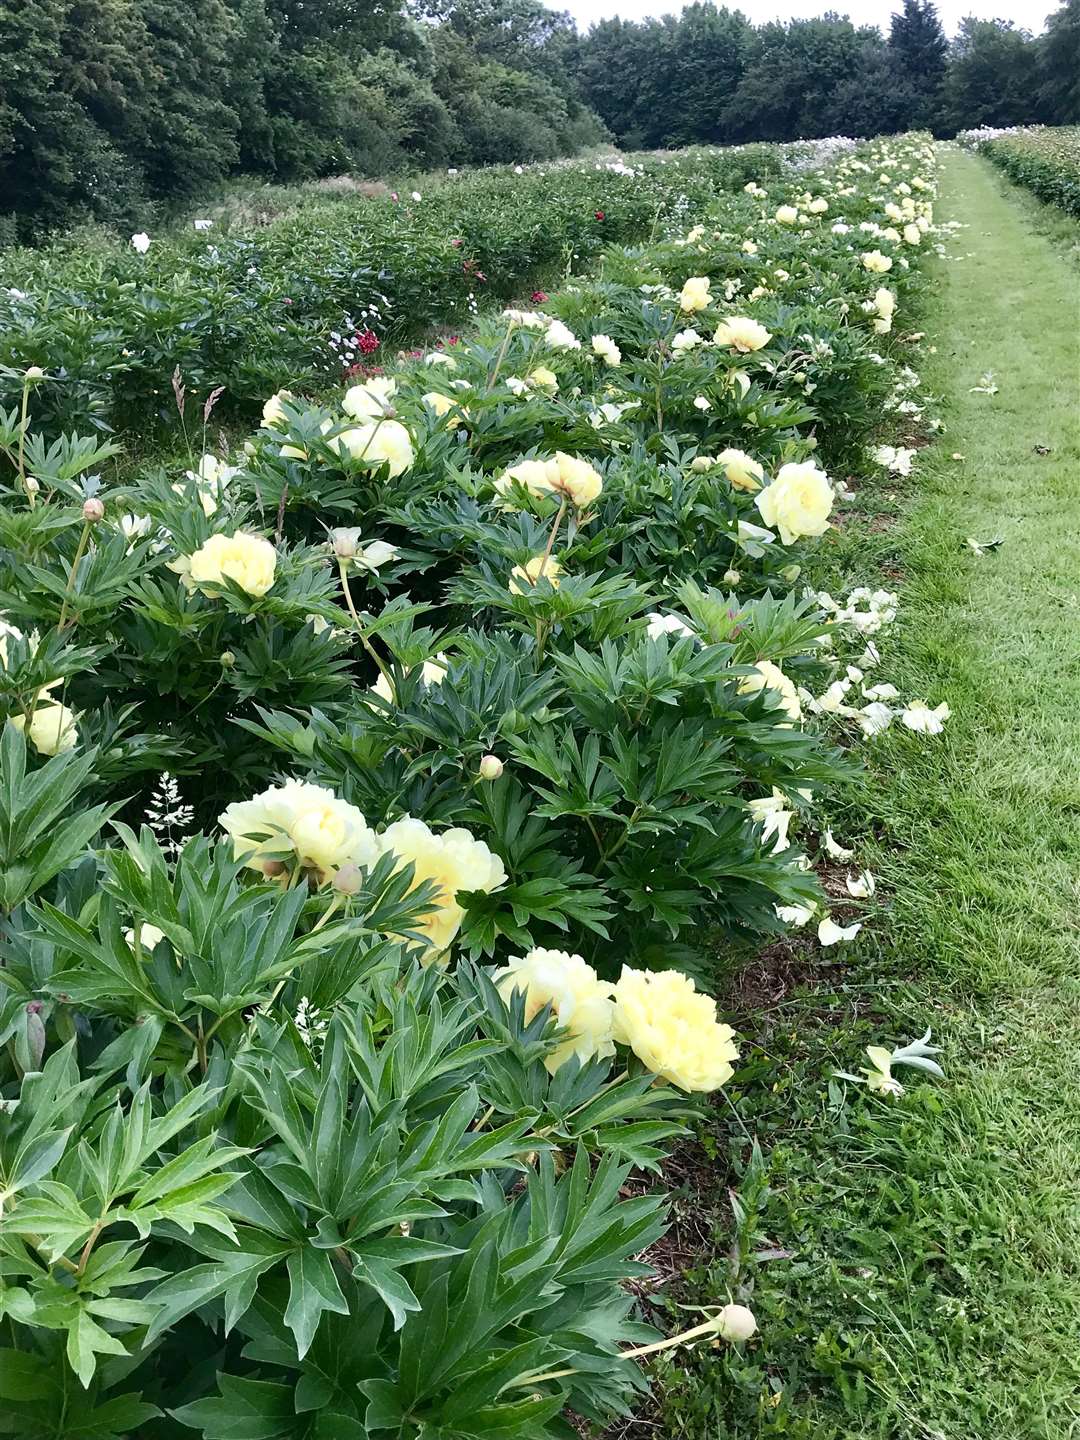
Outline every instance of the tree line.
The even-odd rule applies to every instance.
[[[1067,0],[1038,39],[1004,21],[967,20],[948,43],[931,0],[904,0],[886,35],[838,16],[754,26],[739,12],[695,2],[678,16],[635,23],[611,19],[580,35],[568,14],[547,9],[541,0],[5,0],[0,9],[0,242],[36,236],[63,222],[135,219],[147,200],[170,202],[205,193],[230,175],[248,174],[290,181],[349,171],[373,177],[424,168],[553,158],[611,138],[630,148],[872,134],[928,125],[941,135],[977,125],[1080,121],[1080,0]]]

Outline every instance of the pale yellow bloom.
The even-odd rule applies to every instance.
[[[892,269],[893,260],[878,250],[862,253],[862,263],[865,269],[872,273],[885,273]]]
[[[614,1012],[612,1001],[613,985],[599,980],[594,969],[580,955],[538,947],[531,950],[523,957],[515,957],[492,977],[503,998],[508,1001],[515,990],[525,995],[525,1023],[531,1022],[540,1011],[550,1004],[558,1026],[567,1032],[566,1037],[545,1059],[546,1068],[552,1073],[573,1056],[583,1065],[593,1058],[608,1058],[616,1052],[613,1038]]]
[[[719,1088],[731,1077],[738,1052],[732,1028],[717,1021],[715,1001],[696,991],[693,980],[677,971],[646,972],[624,967],[614,991],[615,1005],[614,1038],[628,1045],[652,1073],[689,1092],[708,1092]]]
[[[276,866],[293,862],[303,867],[319,885],[327,882],[338,869],[347,864],[370,868],[379,855],[376,837],[359,809],[334,795],[329,788],[290,779],[282,785],[271,787],[249,800],[231,803],[218,819],[222,827],[233,840],[235,855],[251,868],[264,873],[274,873]]]
[[[395,478],[410,468],[414,461],[412,439],[407,429],[397,420],[375,421],[347,430],[336,437],[334,444],[339,454],[344,452],[355,460],[374,465],[388,463],[390,477]]]
[[[763,467],[755,460],[740,449],[730,448],[720,452],[715,461],[721,466],[728,481],[735,489],[751,493],[760,490],[764,475]]]
[[[778,528],[782,544],[790,544],[799,537],[822,535],[828,527],[828,519],[833,503],[833,493],[827,476],[811,462],[784,464],[770,485],[758,494],[756,503],[766,525]]]
[[[191,583],[196,586],[211,584],[222,585],[230,579],[255,599],[265,595],[274,583],[276,566],[276,550],[270,542],[249,532],[239,530],[230,535],[214,534],[190,558],[189,574]]]
[[[597,334],[592,337],[592,348],[594,353],[610,367],[616,367],[621,363],[622,357],[619,347],[610,337],[604,334]]]
[[[492,892],[506,882],[507,875],[500,858],[463,828],[453,828],[436,835],[422,820],[407,816],[390,825],[379,839],[380,852],[394,854],[400,870],[410,863],[414,866],[412,888],[427,880],[436,886],[435,907],[411,926],[425,937],[428,949],[424,959],[427,964],[442,959],[459,930],[466,911],[457,901],[458,892]]]
[[[526,564],[516,566],[512,569],[509,587],[510,593],[519,595],[529,593],[541,578],[546,579],[554,588],[558,589],[563,571],[561,565],[551,556],[538,555],[529,560]]]
[[[273,428],[282,426],[287,421],[282,403],[294,399],[292,392],[285,390],[281,390],[269,398],[264,404],[262,411],[262,423],[264,427]]]
[[[78,739],[75,712],[59,702],[49,702],[36,707],[27,726],[27,716],[23,714],[10,716],[11,723],[19,731],[25,733],[40,754],[52,756],[72,750],[76,746]]]
[[[733,349],[739,353],[748,353],[756,351],[767,345],[772,337],[763,324],[749,317],[730,317],[720,324],[714,336],[714,345]]]
[[[692,313],[707,308],[711,302],[710,289],[711,283],[709,277],[690,277],[685,282],[679,297],[680,308],[683,312]]]
[[[376,376],[364,383],[350,387],[345,393],[340,406],[345,414],[355,419],[380,418],[392,407],[393,398],[397,390],[396,381],[390,377]]]
[[[775,211],[775,218],[779,223],[792,225],[797,223],[798,219],[798,213],[797,208],[789,205],[782,205]]]
[[[549,389],[554,391],[558,389],[558,378],[553,371],[544,366],[536,366],[526,377],[527,381],[535,387]]]
[[[462,422],[462,418],[468,413],[459,408],[459,402],[455,399],[436,391],[424,393],[422,400],[435,414],[439,419],[446,418],[447,429],[457,428]]]
[[[792,722],[800,722],[802,715],[801,706],[795,684],[782,670],[779,666],[765,659],[759,659],[754,662],[755,674],[744,677],[739,683],[738,690],[739,694],[753,694],[765,689],[777,692],[781,698],[780,705]]]

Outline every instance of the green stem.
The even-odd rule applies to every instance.
[[[390,689],[391,695],[395,694],[393,683],[388,669],[370,642],[356,610],[352,596],[348,576],[348,560],[339,560],[340,578],[348,609],[357,633],[363,646],[376,665],[381,675],[385,678]]]
[[[512,332],[515,326],[515,321],[511,318],[508,324],[507,329],[498,353],[494,369],[488,380],[485,393],[490,393],[496,382],[507,351]]]

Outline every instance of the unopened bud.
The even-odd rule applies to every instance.
[[[332,884],[334,889],[339,893],[346,896],[354,896],[361,891],[364,881],[363,873],[356,865],[350,862],[340,867],[334,876]]]
[[[282,861],[270,859],[263,862],[262,868],[264,875],[268,878],[273,879],[278,878],[287,872],[287,867]]]
[[[94,496],[86,500],[82,507],[83,518],[87,524],[95,524],[103,519],[105,511],[102,501]]]
[[[789,583],[794,583],[798,578],[801,573],[801,566],[794,564],[782,568],[780,572],[781,576]]]
[[[504,765],[500,758],[492,754],[487,754],[482,757],[479,766],[479,773],[481,778],[488,781],[494,781],[500,778],[504,770]]]
[[[233,667],[236,662],[236,656],[232,651],[227,650],[222,652],[219,658],[219,662],[223,669],[228,669]]]
[[[31,495],[35,495],[39,493],[41,488],[40,483],[37,478],[31,475],[27,475],[24,480],[24,486],[27,493]]]
[[[24,381],[28,384],[34,384],[44,379],[45,373],[43,369],[39,366],[34,365],[27,368],[24,374]]]
[[[751,1310],[744,1306],[736,1304],[728,1304],[714,1318],[714,1326],[719,1337],[731,1341],[741,1342],[750,1339],[757,1331],[757,1322]]]
[[[357,554],[360,546],[361,536],[361,530],[356,527],[343,528],[339,527],[330,531],[330,540],[335,556],[341,560],[352,560]]]

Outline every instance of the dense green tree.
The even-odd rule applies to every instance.
[[[950,62],[942,92],[941,124],[946,131],[982,126],[1006,126],[1031,122],[1036,119],[1037,52],[1028,32],[1015,28],[1010,21],[964,19],[951,49]]]
[[[888,44],[889,59],[894,71],[894,79],[914,100],[907,116],[909,123],[926,125],[939,110],[941,86],[945,75],[948,51],[948,41],[932,0],[904,0],[903,9],[892,16]]]
[[[1047,17],[1045,34],[1037,41],[1038,92],[1036,99],[1040,118],[1051,124],[1080,123],[1080,0],[1067,0],[1061,9]]]

